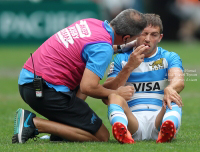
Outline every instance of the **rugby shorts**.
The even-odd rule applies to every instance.
[[[50,88],[45,84],[44,83],[43,89],[44,97],[40,98],[36,98],[35,93],[33,86],[33,83],[28,83],[30,84],[19,85],[19,91],[22,98],[31,108],[41,115],[52,121],[58,122],[64,124],[90,132],[91,134],[95,134],[98,131],[102,124],[102,121],[96,114],[89,106],[85,101],[75,96],[78,89],[76,89],[73,91],[65,93],[59,92],[52,88]]]
[[[156,111],[144,111],[132,112],[134,116],[135,116],[138,121],[139,125],[138,130],[131,136],[135,139],[133,140],[156,140],[158,138],[158,134],[159,132],[156,127],[155,125],[155,121],[157,116],[160,111],[160,110]]]

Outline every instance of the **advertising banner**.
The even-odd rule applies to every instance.
[[[24,43],[43,42],[53,34],[73,23],[78,20],[86,18],[94,18],[101,19],[100,15],[99,8],[95,3],[89,2],[66,2],[58,1],[60,2],[52,1],[47,1],[39,2],[35,3],[27,1],[9,2],[4,1],[0,3],[0,44],[11,43]]]

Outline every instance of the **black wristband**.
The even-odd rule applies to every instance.
[[[121,45],[117,45],[117,48],[118,50],[121,49]]]

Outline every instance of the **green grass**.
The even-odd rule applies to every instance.
[[[200,68],[198,67],[200,63],[199,57],[200,55],[200,44],[195,43],[193,44],[186,44],[174,42],[163,42],[159,45],[167,50],[175,52],[179,54],[182,59],[185,69],[191,69],[196,71],[197,76],[190,77],[186,76],[185,78],[190,78],[190,81],[185,81],[185,88],[181,95],[184,103],[182,121],[182,125],[177,137],[177,138],[170,143],[156,144],[155,141],[139,141],[132,145],[122,145],[118,143],[111,134],[109,142],[105,143],[85,142],[87,143],[51,143],[47,140],[42,140],[38,139],[37,141],[30,140],[24,144],[12,144],[11,140],[13,133],[13,124],[15,112],[18,108],[22,108],[27,109],[32,111],[22,100],[18,92],[18,88],[17,83],[18,75],[24,63],[30,55],[30,52],[34,52],[34,50],[40,45],[15,45],[7,46],[1,45],[0,48],[0,151],[4,152],[17,151],[15,152],[22,151],[39,151],[43,152],[48,151],[58,152],[63,151],[81,151],[85,152],[102,151],[109,151],[114,152],[121,151],[148,151],[152,152],[157,151],[161,151],[165,152],[172,151],[200,151],[199,147],[200,143],[200,106],[199,102],[200,94],[200,75]],[[91,98],[87,98],[87,102],[102,119],[104,124],[108,128],[111,133],[111,127],[107,118],[107,107],[99,100]],[[197,79],[197,81],[191,81],[191,79]],[[103,83],[104,79],[100,82]]]

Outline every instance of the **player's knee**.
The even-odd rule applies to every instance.
[[[114,93],[113,93],[109,95],[108,98],[108,104],[114,104],[123,105],[124,102],[126,102],[124,98]]]
[[[107,142],[109,140],[110,136],[109,132],[107,131],[103,133],[102,132],[102,136],[98,139],[102,142]]]
[[[110,134],[108,130],[104,125],[103,123],[102,125],[95,135],[97,139],[101,142],[107,142],[109,140],[110,136]]]
[[[109,101],[115,99],[117,96],[117,94],[113,93],[109,95],[108,98]]]

